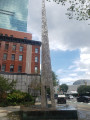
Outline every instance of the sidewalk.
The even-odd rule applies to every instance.
[[[20,106],[10,106],[8,107],[0,107],[0,120],[8,120],[7,115],[9,113],[17,111],[20,111]],[[84,110],[80,109],[77,107],[78,112],[78,116],[79,118],[77,119],[82,120],[90,120],[90,111],[89,110],[85,112]],[[34,104],[37,106],[41,104],[42,103],[38,102]],[[74,106],[77,105],[73,103],[73,107]],[[67,103],[71,105],[72,105],[72,103]],[[49,105],[51,103],[49,100]],[[61,106],[62,106],[62,105],[61,104]],[[60,107],[60,106],[59,105],[59,107]],[[88,105],[88,107],[89,107],[89,106]]]
[[[7,116],[7,114],[12,112],[19,111],[20,110],[20,106],[10,106],[8,107],[0,107],[0,120],[7,120],[3,117]]]

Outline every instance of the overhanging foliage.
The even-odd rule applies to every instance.
[[[68,6],[66,15],[68,15],[69,19],[75,18],[77,20],[89,20],[90,18],[90,0],[46,0],[50,2],[51,1],[53,1],[57,3],[58,4],[60,4],[64,6],[67,4],[68,4],[69,8]]]

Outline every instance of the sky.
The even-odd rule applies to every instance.
[[[70,85],[73,84],[74,81],[81,79],[90,79],[90,26],[90,22],[89,20],[85,21],[78,21],[74,19],[68,19],[68,17],[65,13],[67,12],[68,3],[64,6],[57,4],[53,2],[47,2],[46,0],[46,9],[47,19],[49,39],[50,51],[51,59],[52,69],[58,77],[59,81],[59,84],[61,84],[65,83]],[[41,13],[42,5],[41,7],[42,1],[43,0],[30,0],[29,3],[29,7],[28,26],[28,32],[32,33],[33,37],[33,40],[41,41]]]

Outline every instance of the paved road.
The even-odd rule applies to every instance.
[[[74,98],[74,100],[68,100],[67,103],[68,105],[72,105],[73,106],[78,110],[78,114],[79,120],[90,120],[90,103],[77,102]]]

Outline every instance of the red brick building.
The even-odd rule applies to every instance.
[[[9,30],[3,29],[0,28],[0,72],[15,73],[22,73],[33,74],[39,72],[40,72],[40,50],[41,42],[32,40],[32,34],[28,33],[21,32]]]

